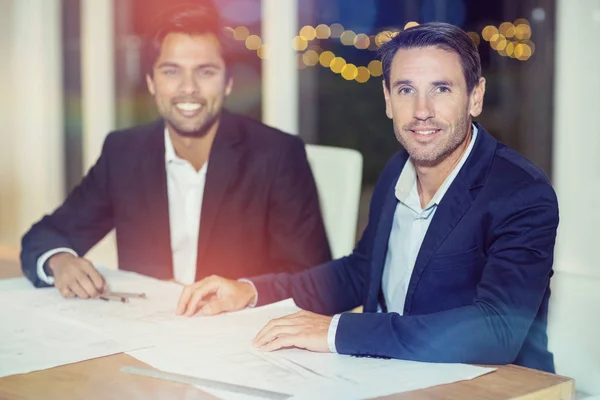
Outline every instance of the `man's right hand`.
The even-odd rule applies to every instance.
[[[68,298],[78,297],[84,299],[91,298],[95,298],[106,290],[106,284],[102,275],[96,270],[91,262],[84,258],[76,257],[69,253],[59,253],[52,256],[48,261],[48,265],[54,277],[54,285],[60,292],[63,297]]]
[[[226,279],[218,276],[210,276],[184,288],[179,300],[177,307],[177,315],[192,316],[198,312],[202,315],[213,315],[242,309],[254,302],[256,295],[253,285],[247,282]]]

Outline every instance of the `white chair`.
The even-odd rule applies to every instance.
[[[362,178],[362,156],[357,150],[315,145],[306,145],[307,157],[313,173],[319,195],[320,204],[326,230],[333,257],[337,258],[342,257],[351,253],[355,245],[357,224]]]
[[[600,381],[600,278],[579,275],[572,273],[560,271],[556,271],[551,281],[552,294],[550,300],[548,325],[549,349],[554,353],[556,370],[558,374],[574,378],[578,394],[577,399],[586,399],[591,395],[595,399],[600,399]]]

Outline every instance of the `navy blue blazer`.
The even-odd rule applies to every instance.
[[[302,140],[240,115],[223,112],[210,155],[204,192],[199,233],[196,279],[215,274],[233,278],[273,272],[297,272],[332,259],[320,211],[317,191]],[[83,255],[112,229],[116,228],[119,268],[163,279],[173,278],[164,142],[164,121],[160,120],[150,124],[112,133],[106,138],[100,158],[83,180],[70,194],[63,205],[34,225],[23,238],[21,258],[24,274],[37,286],[45,286],[36,273],[37,259],[46,251],[61,247],[68,247]]]
[[[395,155],[384,169],[375,188],[371,203],[368,226],[352,254],[297,274],[280,274],[263,276],[253,279],[259,294],[260,305],[292,296],[300,307],[322,314],[332,315],[364,305],[364,313],[345,313],[341,315],[335,340],[337,351],[343,354],[377,356],[428,362],[499,364],[511,363],[546,371],[554,372],[553,355],[548,351],[546,329],[555,240],[559,220],[557,198],[545,174],[521,155],[497,141],[478,124],[479,133],[472,152],[440,203],[421,246],[409,285],[403,316],[396,313],[376,313],[378,304],[382,305],[381,283],[388,242],[397,201],[393,190],[409,154],[404,150]]]

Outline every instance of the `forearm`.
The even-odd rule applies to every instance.
[[[259,296],[258,305],[262,305],[292,297],[298,306],[306,310],[327,315],[331,315],[351,309],[361,304],[364,284],[364,277],[356,264],[356,255],[329,262],[303,272],[295,274],[286,273],[265,275],[251,279],[257,288]]]
[[[379,356],[425,362],[505,364],[513,361],[522,345],[533,318],[530,312],[508,314],[500,312],[481,303],[427,315],[401,316],[396,313],[342,314],[336,334],[336,348],[339,353],[344,354]]]

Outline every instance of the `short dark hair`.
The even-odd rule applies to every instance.
[[[479,54],[477,48],[471,39],[463,30],[456,26],[447,23],[437,22],[431,22],[409,28],[399,33],[389,41],[383,44],[379,49],[378,53],[382,63],[383,74],[388,90],[390,87],[390,71],[392,62],[398,50],[415,48],[434,47],[459,54],[459,56],[466,82],[468,92],[469,94],[478,83],[481,76],[481,63]]]
[[[144,72],[152,77],[153,67],[160,54],[162,43],[165,37],[171,33],[181,33],[191,35],[213,35],[219,43],[226,68],[230,65],[232,49],[231,38],[226,34],[226,29],[222,24],[220,16],[212,2],[208,0],[198,0],[193,2],[189,1],[181,2],[167,9],[156,17],[151,26],[149,31],[144,38],[142,56]]]

